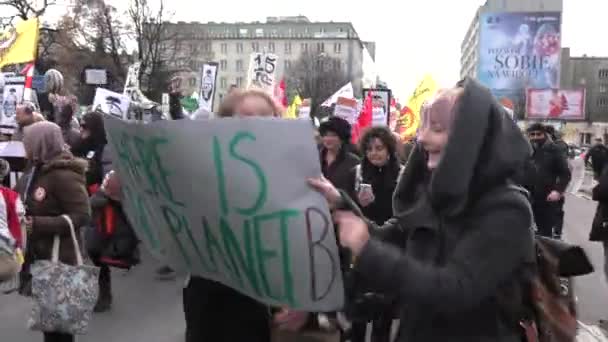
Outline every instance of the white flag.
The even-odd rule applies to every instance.
[[[324,102],[323,102],[321,106],[325,107],[329,107],[337,102],[338,97],[350,98],[354,98],[354,93],[352,85],[352,83],[350,82],[344,86]]]

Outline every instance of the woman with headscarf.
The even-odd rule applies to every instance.
[[[338,226],[340,243],[354,254],[354,271],[379,293],[393,294],[398,296],[401,315],[398,341],[417,342],[490,342],[519,342],[524,339],[521,324],[523,317],[507,315],[507,304],[518,313],[525,312],[522,280],[535,262],[535,253],[530,204],[523,190],[512,184],[510,179],[531,154],[530,146],[514,122],[496,101],[488,90],[472,79],[466,79],[454,88],[440,92],[422,111],[422,122],[416,146],[399,180],[393,201],[394,217],[381,227],[363,219],[361,212],[354,203],[323,178],[310,181],[328,200],[331,207],[342,209],[333,214]]]
[[[50,259],[54,236],[60,235],[59,261],[72,265],[76,264],[76,255],[70,234],[70,227],[62,215],[69,215],[77,231],[76,235],[80,236],[78,229],[88,223],[90,219],[90,205],[85,183],[85,172],[87,165],[86,161],[74,157],[64,143],[60,126],[50,122],[39,122],[25,128],[23,141],[27,159],[31,165],[31,169],[20,190],[21,195],[26,209],[26,223],[29,234],[28,243],[28,263],[32,264],[35,260]],[[44,342],[70,342],[75,340],[72,335],[57,333],[44,333]]]
[[[103,155],[107,144],[107,141],[102,114],[96,112],[92,112],[83,116],[81,126],[80,139],[76,146],[72,146],[72,151],[75,156],[86,160],[90,163],[86,174],[87,184],[90,193],[94,192],[95,188],[101,185],[104,175]]]

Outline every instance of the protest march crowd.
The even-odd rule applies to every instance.
[[[371,94],[355,118],[332,115],[318,123],[308,118],[285,119],[286,109],[264,88],[234,89],[220,105],[217,113],[188,113],[182,108],[180,78],[174,78],[168,86],[169,112],[164,114],[157,103],[144,109],[154,116],[150,123],[118,118],[103,107],[91,107],[78,119],[79,100],[65,89],[60,71],[50,69],[45,75],[46,93],[38,94],[38,105],[25,98],[15,106],[17,127],[4,144],[22,144],[27,165],[13,185],[7,179],[0,198],[0,284],[4,294],[31,298],[33,309],[27,327],[42,333],[45,342],[68,342],[85,333],[94,313],[111,312],[113,302],[126,295],[112,291],[112,269],[131,269],[143,261],[139,251],[145,248],[165,264],[158,276],[168,277],[178,269],[191,273],[183,290],[187,342],[216,341],[297,341],[299,336],[311,331],[337,331],[342,341],[365,341],[368,324],[372,324],[372,342],[576,341],[582,324],[577,321],[575,296],[568,280],[594,271],[582,248],[562,242],[564,194],[571,178],[567,157],[558,133],[538,122],[523,132],[489,90],[470,77],[447,89],[435,89],[410,102],[420,104],[410,128],[415,133],[406,139],[386,125],[374,125]],[[601,157],[592,160],[598,182],[592,196],[599,204],[589,239],[608,245],[608,172]],[[211,150],[212,168],[192,155],[179,160],[193,160],[191,165],[165,165],[161,159],[181,150],[171,148],[199,140],[201,150]],[[305,216],[296,211],[281,214],[276,234],[264,236],[261,228],[271,226],[270,215],[259,214],[260,203],[277,203],[290,200],[290,208],[307,208]],[[236,131],[229,145],[227,158],[221,151],[220,136],[187,140],[183,137],[205,126]],[[247,175],[253,170],[262,187],[252,208],[240,207],[251,191],[227,184]],[[283,127],[298,141],[292,146],[246,145],[240,142],[271,142]],[[207,200],[179,212],[185,191],[177,190],[177,183]],[[219,228],[207,224],[207,207],[220,208]],[[242,253],[233,219],[234,215],[244,216]],[[184,171],[211,177],[207,185],[195,186]],[[190,229],[191,213],[204,212],[202,230]],[[249,146],[253,146],[273,164],[257,163]],[[0,159],[0,175],[10,178],[10,162]],[[307,224],[287,224],[290,215],[306,217]],[[203,193],[216,186],[221,189],[218,201]],[[311,215],[316,212],[330,228],[323,231]],[[265,169],[289,163],[278,173],[265,174]],[[279,253],[284,266],[267,266]],[[247,165],[246,172],[235,171],[235,165]],[[166,138],[154,140],[161,132],[170,132]],[[166,145],[166,152],[153,154]]]

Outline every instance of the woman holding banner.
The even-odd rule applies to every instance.
[[[271,312],[269,307],[218,282],[191,275],[183,292],[183,302],[186,321],[186,342],[199,342],[203,341],[226,342],[244,341],[253,342],[271,342]],[[218,117],[230,117],[236,114],[243,117],[258,116],[268,117],[282,115],[282,110],[269,95],[256,89],[243,92],[233,91],[219,108]],[[184,118],[180,106],[171,106],[172,118]],[[176,91],[171,91],[175,97]]]
[[[522,277],[535,260],[535,255],[530,205],[523,191],[509,181],[531,153],[529,145],[519,129],[488,91],[474,80],[466,79],[454,88],[440,92],[422,111],[422,121],[416,146],[399,180],[393,201],[394,217],[381,227],[367,220],[353,201],[324,178],[310,180],[311,185],[326,196],[331,207],[339,209],[333,215],[338,225],[340,244],[349,248],[354,256],[354,271],[376,291],[397,296],[399,300],[401,322],[398,341],[411,342],[490,342],[514,342],[522,340],[521,317],[506,314],[507,304],[523,309]],[[511,293],[506,299],[504,293]]]

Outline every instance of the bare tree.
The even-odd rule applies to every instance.
[[[8,16],[3,13],[2,19],[8,19],[12,20],[13,18],[18,17],[24,20],[34,17],[40,17],[44,15],[48,8],[56,4],[56,0],[43,0],[42,3],[37,6],[32,1],[26,0],[0,0],[0,7],[4,6],[13,10],[7,12]]]
[[[328,98],[350,80],[343,68],[342,60],[322,54],[313,54],[305,51],[292,66],[286,70],[286,75],[287,85],[289,89],[296,89],[298,93],[302,98],[311,98],[311,107],[316,114],[319,110],[320,104]]]

